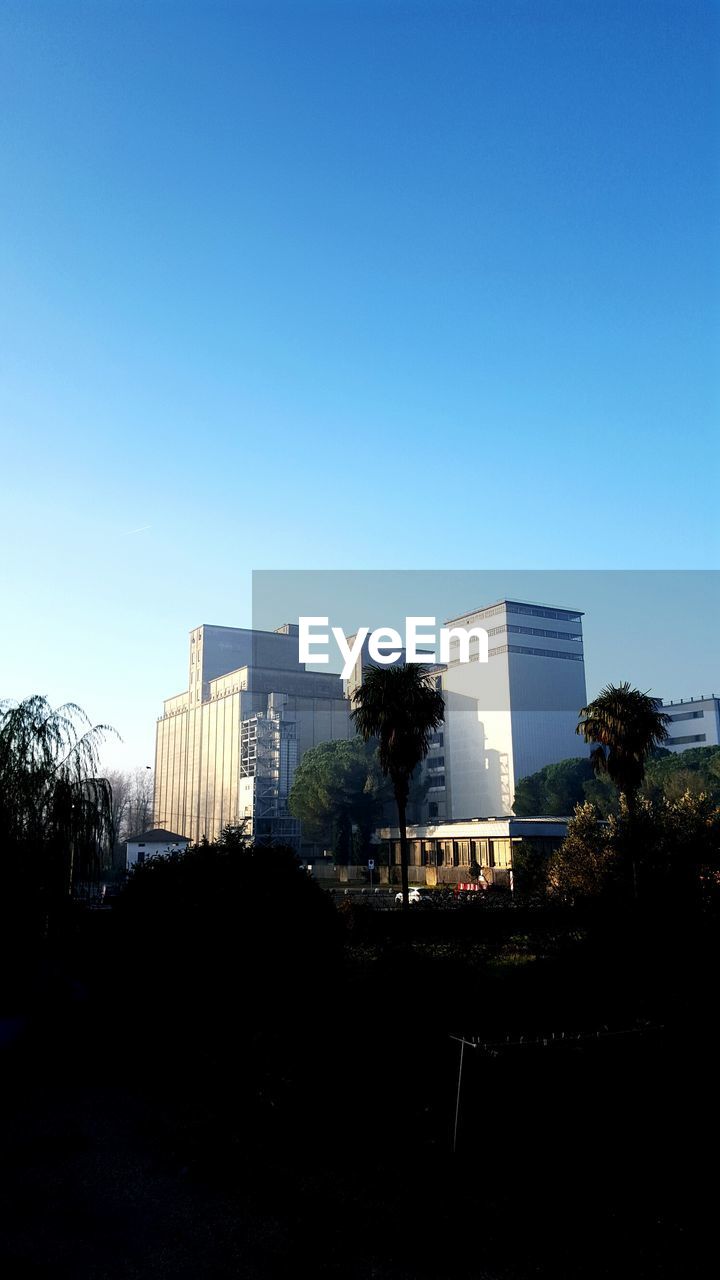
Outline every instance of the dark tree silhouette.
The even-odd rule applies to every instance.
[[[432,733],[444,722],[444,701],[427,669],[416,664],[403,664],[389,667],[366,667],[363,672],[363,682],[353,695],[354,707],[352,715],[359,733],[366,741],[377,738],[380,763],[383,773],[391,779],[398,812],[401,852],[401,880],[404,911],[409,909],[407,806],[411,776],[427,754]]]
[[[644,778],[646,761],[653,751],[668,738],[669,716],[660,710],[658,700],[624,682],[617,686],[607,685],[594,700],[580,711],[580,722],[575,730],[587,742],[595,745],[589,756],[597,774],[606,773],[625,797],[629,811],[634,808],[637,795]]]
[[[358,736],[349,740],[335,740],[319,744],[305,753],[295,773],[288,806],[291,813],[301,820],[304,837],[333,849],[338,863],[353,862],[356,851],[352,829],[356,828],[361,857],[367,853],[372,832],[379,823],[384,802],[391,801],[390,787],[380,768],[374,743],[366,743]]]
[[[107,726],[92,726],[84,712],[73,703],[53,709],[44,697],[35,695],[17,704],[0,702],[0,853],[4,862],[5,879],[34,899],[46,916],[54,904],[68,897],[79,882],[94,880],[107,861],[112,843],[112,792],[107,780],[99,777],[99,749],[106,734],[115,732]]]
[[[618,686],[607,685],[591,703],[580,711],[580,721],[576,730],[586,742],[594,744],[590,759],[597,774],[607,774],[617,787],[627,806],[629,846],[634,897],[638,896],[635,819],[638,793],[644,779],[646,762],[651,753],[668,738],[669,716],[661,711],[658,700],[624,682]]]

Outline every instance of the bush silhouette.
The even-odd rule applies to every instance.
[[[301,866],[292,850],[281,847],[254,846],[232,840],[192,847],[180,855],[154,858],[133,872],[113,914],[119,935],[116,951],[122,957],[124,989],[133,1009],[146,1014],[151,1025],[183,1036],[190,1027],[194,1036],[221,1046],[230,1038],[308,1015],[328,977],[339,969],[343,932],[332,902]]]

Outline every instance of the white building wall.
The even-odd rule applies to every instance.
[[[446,708],[444,731],[445,745],[447,813],[453,820],[500,815],[511,812],[512,788],[512,730],[510,709],[508,664],[504,657],[494,657],[486,664],[474,662],[449,666],[441,679]]]
[[[239,783],[238,817],[240,823],[247,822],[248,830],[252,830],[252,825],[254,813],[254,793],[255,781],[254,777],[241,777]]]
[[[580,710],[586,703],[584,663],[573,659],[539,657],[534,655],[511,653],[509,657],[512,720],[513,790],[519,780],[532,774],[547,765],[564,759],[585,757],[591,749],[576,732]]]
[[[566,610],[506,601],[454,620],[452,625],[483,626],[489,633],[489,662],[449,663],[441,681],[446,702],[445,745],[448,816],[453,820],[511,814],[515,788],[520,779],[562,759],[587,755],[589,748],[575,732],[581,707],[587,704],[580,614]]]
[[[693,748],[720,745],[720,698],[713,696],[706,698],[692,698],[678,702],[663,703],[662,710],[672,718],[667,727],[670,738],[664,745],[670,751],[677,753]]]
[[[279,633],[256,633],[234,628],[200,627],[191,632],[190,685],[188,692],[166,700],[163,715],[157,725],[154,812],[154,823],[179,832],[196,842],[204,836],[215,840],[226,825],[236,825],[242,818],[246,798],[240,794],[240,744],[241,722],[257,712],[266,712],[269,694],[283,694],[283,708],[296,719],[298,761],[306,750],[327,740],[353,737],[354,731],[339,677],[309,672],[298,661],[298,637]],[[241,656],[262,660],[267,666],[246,666],[222,672],[222,667]]]
[[[126,847],[126,864],[128,870],[140,861],[146,861],[155,856],[181,852],[188,847],[189,841],[182,839],[172,841],[157,842],[128,841]]]

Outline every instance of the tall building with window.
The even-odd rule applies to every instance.
[[[692,748],[720,745],[720,697],[713,696],[694,698],[661,704],[663,712],[670,717],[667,727],[669,738],[662,746],[676,753]]]
[[[445,622],[447,627],[481,627],[488,633],[488,661],[460,663],[458,639],[450,645],[450,660],[439,678],[446,706],[443,751],[445,761],[446,817],[456,820],[511,814],[516,783],[522,778],[563,759],[587,755],[588,748],[576,733],[579,709],[587,703],[581,611],[517,601],[504,600]]]
[[[426,791],[423,820],[433,822],[511,815],[516,782],[548,764],[588,754],[588,747],[575,732],[580,708],[587,704],[581,612],[558,607],[505,600],[446,621],[446,628],[482,628],[488,633],[488,663],[477,662],[478,640],[470,641],[470,662],[460,662],[460,638],[451,639],[449,663],[430,665],[431,674],[445,700],[446,714],[442,729],[434,735],[425,764]],[[367,663],[367,641],[346,688],[350,697],[362,679],[362,670]]]
[[[288,800],[298,759],[297,714],[286,712],[287,694],[269,694],[266,710],[259,710],[241,722],[239,809],[241,819],[257,843],[281,843],[300,850],[301,838],[300,822],[289,813]]]
[[[157,725],[154,823],[193,840],[217,837],[225,825],[246,822],[253,837],[299,845],[300,829],[286,808],[294,772],[305,751],[321,742],[354,737],[351,696],[362,676],[362,659],[345,690],[340,676],[309,670],[299,660],[298,626],[290,623],[272,632],[203,625],[190,633],[187,690],[167,700]],[[586,702],[581,612],[566,609],[505,600],[448,621],[446,627],[483,627],[489,634],[488,662],[461,662],[457,639],[445,665],[433,664],[431,673],[445,699],[445,722],[433,737],[425,765],[425,795],[420,815],[427,823],[511,815],[516,782],[550,763],[587,753],[588,748],[575,733],[579,710]],[[704,700],[676,713],[695,716],[690,728],[709,718],[710,704]]]
[[[246,822],[250,835],[298,844],[299,828],[287,811],[287,799],[295,767],[306,750],[322,742],[354,736],[340,676],[308,671],[299,658],[297,625],[288,624],[272,632],[202,625],[190,633],[187,690],[166,700],[156,731],[154,822],[192,840],[217,838],[224,826]]]

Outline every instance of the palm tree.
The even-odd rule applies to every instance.
[[[669,717],[659,709],[658,700],[624,683],[617,686],[607,685],[594,700],[580,711],[580,721],[576,730],[586,742],[596,744],[589,755],[596,773],[606,773],[625,797],[629,809],[633,809],[645,772],[645,762],[655,747],[667,740]]]
[[[377,738],[380,764],[384,775],[389,776],[397,805],[401,852],[401,881],[404,911],[409,910],[408,853],[406,814],[411,775],[427,754],[432,734],[443,723],[445,706],[442,696],[435,687],[429,670],[416,664],[401,664],[389,667],[371,666],[364,668],[362,683],[353,695],[355,706],[351,713],[358,731],[365,741]]]
[[[591,703],[580,711],[580,721],[576,730],[586,742],[594,744],[590,759],[597,774],[606,773],[617,787],[627,806],[628,819],[632,826],[635,815],[637,796],[644,778],[646,760],[655,748],[668,739],[669,716],[662,712],[658,700],[624,682],[618,686],[607,685]],[[637,897],[637,875],[634,850],[634,838],[631,832],[633,888]]]

